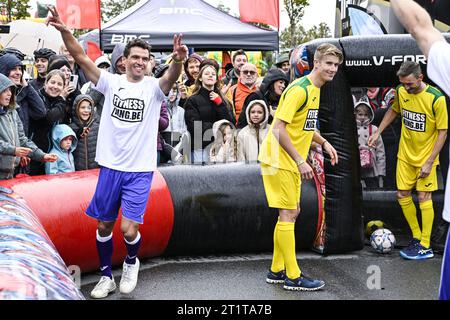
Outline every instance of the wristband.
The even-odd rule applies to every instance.
[[[322,149],[324,148],[324,144],[328,142],[327,140],[324,140],[324,143],[323,141],[321,145]]]
[[[304,162],[305,164],[305,160],[303,159],[302,159],[295,161],[295,162],[297,166],[297,167],[303,164]]]
[[[177,60],[174,58],[172,58],[172,62],[175,64],[182,64],[183,62],[183,60]]]

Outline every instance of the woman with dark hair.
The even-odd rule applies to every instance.
[[[248,125],[246,113],[246,109],[250,103],[255,100],[264,100],[269,110],[270,115],[268,124],[270,124],[276,109],[277,109],[280,98],[284,90],[288,86],[289,82],[287,75],[281,70],[276,68],[271,68],[268,72],[264,78],[260,87],[259,90],[248,95],[244,102],[243,108],[238,119],[237,126],[238,129],[241,129]]]
[[[211,130],[214,122],[224,119],[233,122],[232,117],[228,110],[226,101],[221,92],[220,88],[220,84],[217,71],[212,65],[205,65],[200,71],[195,83],[195,87],[192,95],[187,100],[185,104],[185,120],[188,130],[191,135],[191,148],[193,152],[193,159],[194,163],[201,163],[208,162],[209,155],[206,148],[210,143],[213,135]],[[201,135],[199,135],[200,130],[194,130],[198,125],[201,130]]]
[[[66,82],[64,73],[58,69],[50,71],[47,75],[44,87],[39,92],[40,97],[44,102],[47,112],[45,117],[39,120],[34,120],[30,119],[30,137],[37,146],[45,152],[48,152],[51,148],[51,129],[57,124],[69,124],[68,118],[70,117],[66,110],[66,102],[62,95],[63,93]],[[32,161],[30,165],[30,174],[33,175],[45,174],[45,166],[38,162]]]

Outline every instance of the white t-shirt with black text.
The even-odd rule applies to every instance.
[[[450,44],[444,41],[440,41],[435,43],[434,43],[430,49],[428,57],[427,73],[430,79],[434,81],[447,95],[450,95]],[[443,213],[443,219],[450,222],[450,170],[447,177],[447,178]]]
[[[157,164],[157,138],[161,104],[165,97],[159,86],[159,79],[147,77],[137,83],[128,82],[125,75],[112,74],[102,69],[100,77],[95,88],[103,94],[105,98],[99,129],[96,153],[96,160],[100,165],[111,169],[128,172],[146,172],[155,171]]]

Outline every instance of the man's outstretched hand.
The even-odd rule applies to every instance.
[[[173,53],[172,58],[176,61],[183,61],[187,58],[188,54],[188,49],[186,45],[182,44],[182,38],[183,38],[182,34],[178,34],[180,35],[174,35],[173,46]]]
[[[48,5],[47,7],[51,14],[46,20],[46,25],[51,25],[55,27],[60,32],[68,30],[66,26],[61,19],[57,10],[55,6],[51,5]]]

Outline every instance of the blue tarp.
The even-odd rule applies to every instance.
[[[241,22],[240,20],[221,11],[201,0],[143,0],[110,21],[102,27],[101,34],[102,49],[110,53],[118,42],[127,42],[134,38],[139,37],[149,42],[155,51],[171,50],[173,46],[173,35],[181,32],[184,36],[184,42],[190,47],[200,50],[230,50],[234,49],[257,50],[278,50],[278,32],[274,30],[265,30],[249,24]]]

